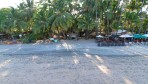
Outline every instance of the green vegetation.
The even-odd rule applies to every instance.
[[[147,13],[142,11],[142,8],[147,4],[146,0],[124,0],[123,1],[122,5],[121,2],[122,0],[41,0],[37,3],[34,3],[34,0],[27,0],[19,4],[17,8],[9,7],[11,8],[4,8],[0,9],[0,32],[3,33],[7,34],[11,37],[13,38],[13,36],[20,34],[24,34],[23,38],[26,42],[26,39],[33,40],[44,39],[48,38],[52,35],[55,34],[59,36],[61,35],[66,39],[67,34],[72,33],[80,34],[81,32],[85,33],[85,37],[87,40],[90,36],[92,32],[96,32],[96,34],[101,33],[109,34],[113,31],[117,30],[118,29],[125,29],[133,33],[145,33],[145,32],[148,28],[148,15]]]

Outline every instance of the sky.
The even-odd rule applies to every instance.
[[[21,2],[23,1],[21,0],[0,0],[0,8],[7,8],[11,6],[16,7],[17,7],[17,5]],[[148,9],[148,5],[144,7],[143,10],[144,12],[146,9],[147,7]],[[34,0],[36,1],[38,0]],[[148,11],[147,12],[148,14]]]
[[[7,8],[11,6],[16,7],[17,7],[17,5],[21,2],[23,1],[21,0],[0,0],[0,8]]]

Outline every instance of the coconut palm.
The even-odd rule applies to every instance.
[[[72,14],[71,15],[71,10],[73,9],[69,9],[67,8],[71,5],[70,2],[72,1],[68,0],[56,0],[52,2],[52,3],[54,7],[53,9],[50,9],[54,11],[54,14],[48,18],[49,22],[50,25],[53,32],[57,34],[58,34],[62,33],[64,36],[65,34],[68,30],[68,29],[72,27],[74,23],[74,18]]]
[[[34,20],[33,31],[33,32],[36,36],[38,38],[39,36],[40,40],[42,38],[46,38],[47,37],[49,33],[49,29],[48,18],[48,12],[46,11],[47,7],[47,5],[44,5],[40,10],[40,11],[35,13],[33,20]]]
[[[145,31],[147,26],[147,14],[146,14],[141,10],[144,5],[146,5],[146,0],[41,0],[37,3],[34,3],[34,0],[26,0],[19,4],[17,8],[10,7],[10,12],[9,12],[4,19],[0,20],[1,28],[0,26],[1,31],[4,31],[12,35],[15,33],[20,33],[27,32],[28,35],[32,34],[34,35],[36,39],[41,39],[49,37],[49,34],[54,33],[58,34],[58,35],[62,34],[66,39],[66,34],[74,32],[77,33],[81,32],[85,32],[85,38],[89,38],[90,33],[96,31],[97,34],[98,32],[98,28],[101,34],[102,31],[106,32],[104,33],[109,35],[112,30],[122,29],[124,28],[132,32],[140,33],[141,32]],[[123,5],[121,5],[120,1],[123,1]],[[2,14],[4,13],[0,13],[0,19]],[[139,18],[143,18],[142,20]]]

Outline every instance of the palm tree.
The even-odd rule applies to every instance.
[[[94,30],[96,26],[95,22],[96,18],[96,5],[98,5],[94,3],[97,1],[93,0],[80,0],[82,4],[82,6],[78,14],[79,14],[77,21],[78,19],[78,29],[81,29],[81,31],[85,31],[85,39],[88,39],[89,38],[89,34],[93,31],[91,30]]]
[[[65,33],[69,30],[68,29],[72,27],[75,21],[74,22],[74,17],[71,13],[71,9],[67,8],[71,5],[70,2],[72,1],[66,0],[55,0],[57,1],[53,1],[52,4],[54,7],[54,8],[49,9],[54,11],[53,15],[49,16],[49,23],[53,32],[59,35],[61,32],[66,39]]]
[[[0,18],[2,18],[2,20],[0,20],[1,27],[1,31],[4,31],[12,35],[15,33],[19,33],[28,32],[28,35],[34,35],[36,39],[41,39],[49,37],[49,34],[54,33],[58,34],[58,35],[62,34],[66,39],[66,34],[74,32],[78,33],[83,31],[84,33],[85,31],[85,38],[88,39],[90,35],[90,33],[95,31],[96,29],[96,35],[98,32],[98,28],[100,32],[101,35],[101,31],[103,31],[108,35],[113,30],[121,29],[125,28],[130,31],[133,32],[142,32],[146,30],[147,24],[147,18],[145,14],[141,11],[141,9],[145,4],[146,6],[146,0],[41,0],[36,4],[35,5],[34,0],[26,0],[26,2],[24,1],[17,6],[19,7],[15,8],[11,7],[10,9],[10,13],[6,14],[6,16],[8,16],[3,19],[1,16],[2,13],[0,13]],[[123,1],[123,6],[119,6],[121,1]],[[145,18],[141,21],[140,18]]]

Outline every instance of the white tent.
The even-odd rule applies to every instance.
[[[143,36],[148,37],[148,34],[144,34]]]
[[[126,30],[122,30],[120,29],[111,33],[115,35],[117,34],[118,35],[123,35],[121,34],[128,32]]]
[[[119,30],[118,29],[117,34],[125,33],[127,31],[125,30]]]
[[[103,38],[103,36],[99,35],[95,36],[98,38]]]
[[[117,33],[127,32],[126,31],[126,30],[118,30]]]
[[[132,38],[134,36],[127,34],[125,34],[118,37],[125,38]]]

